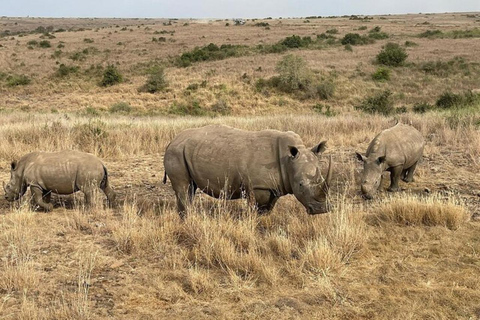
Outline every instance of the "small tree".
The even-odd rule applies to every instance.
[[[162,68],[155,68],[150,74],[146,82],[140,89],[140,91],[142,91],[152,93],[158,92],[164,90],[167,86],[168,84],[165,77],[164,69]]]
[[[114,65],[108,65],[103,74],[103,79],[101,80],[100,85],[105,87],[114,85],[123,81],[123,78],[121,74],[118,70]]]
[[[287,92],[292,92],[298,90],[305,90],[311,84],[312,80],[312,74],[305,61],[302,57],[289,54],[284,57],[276,66],[276,70],[279,74],[279,88]]]
[[[381,64],[394,67],[402,65],[408,56],[405,50],[399,44],[393,43],[387,43],[384,47],[382,51],[376,56],[376,61]]]

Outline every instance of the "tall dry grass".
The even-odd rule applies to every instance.
[[[398,223],[402,225],[408,225],[417,226],[421,225],[432,226],[442,226],[452,230],[456,230],[463,224],[469,220],[470,214],[466,208],[458,198],[454,196],[445,197],[437,194],[426,196],[418,196],[414,195],[402,196],[394,196],[386,198],[380,206],[376,210],[376,215],[380,220]]]

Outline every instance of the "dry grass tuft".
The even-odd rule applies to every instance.
[[[405,225],[410,225],[443,226],[452,230],[456,230],[469,219],[470,215],[466,207],[461,204],[458,199],[453,197],[443,198],[440,195],[436,194],[428,197],[422,197],[413,195],[405,196],[394,196],[387,199],[376,211],[376,215],[380,220],[396,222]]]

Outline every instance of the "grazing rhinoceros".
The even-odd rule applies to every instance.
[[[382,171],[390,171],[391,183],[387,191],[399,191],[398,185],[400,177],[406,182],[413,182],[413,175],[418,162],[422,156],[425,143],[421,133],[412,126],[399,123],[393,127],[383,131],[374,138],[367,149],[366,156],[356,153],[358,159],[364,163],[364,169],[361,180],[361,190],[365,198],[372,199],[374,194],[381,184]]]
[[[274,130],[266,130],[254,132],[241,130],[223,126],[210,126],[186,130],[177,135],[167,148],[164,157],[165,176],[164,181],[169,177],[176,195],[179,214],[184,217],[186,207],[192,200],[197,187],[211,196],[218,198],[223,195],[228,199],[237,199],[249,194],[260,213],[271,211],[279,197],[292,193],[305,207],[309,214],[328,213],[327,195],[332,173],[331,158],[326,179],[321,176],[319,156],[325,149],[325,141],[310,149],[306,148],[298,135],[292,132],[282,132]]]
[[[109,185],[107,169],[97,157],[91,154],[77,151],[61,151],[59,152],[33,152],[25,155],[18,162],[14,160],[11,164],[11,180],[6,186],[4,183],[5,197],[8,201],[13,201],[19,199],[26,191],[29,186],[33,194],[34,200],[38,206],[47,211],[53,210],[53,206],[50,202],[50,197],[51,193],[64,194],[70,194],[80,190],[85,194],[85,199],[87,206],[91,205],[94,197],[94,192],[100,188],[106,195],[110,205],[115,203],[115,193]]]

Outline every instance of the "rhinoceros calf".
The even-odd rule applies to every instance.
[[[422,156],[425,143],[421,133],[413,127],[408,125],[398,123],[394,127],[384,130],[373,139],[368,148],[365,156],[357,152],[356,154],[358,159],[363,162],[364,168],[361,180],[361,190],[365,198],[371,199],[381,183],[382,171],[390,171],[391,183],[387,191],[398,191],[400,177],[406,182],[413,182],[413,176],[417,165]]]
[[[227,199],[237,199],[246,195],[252,195],[259,212],[271,211],[278,198],[287,194],[293,194],[305,207],[309,214],[328,213],[327,193],[332,173],[331,158],[326,179],[321,176],[319,156],[325,149],[325,141],[310,149],[306,148],[298,135],[292,132],[282,132],[274,130],[266,130],[254,132],[236,129],[226,126],[207,126],[202,128],[188,129],[177,135],[167,148],[164,157],[165,176],[164,181],[169,177],[176,195],[178,210],[182,218],[185,213],[186,207],[192,200],[197,188],[216,198],[225,195]]]
[[[94,197],[94,193],[99,187],[106,195],[110,205],[115,203],[115,193],[109,185],[107,169],[104,165],[98,158],[91,154],[77,151],[62,151],[58,152],[35,152],[27,154],[18,161],[11,162],[11,178],[8,184],[4,185],[5,197],[8,201],[13,201],[19,199],[26,191],[29,186],[36,204],[47,211],[53,210],[53,206],[50,202],[50,197],[51,193],[64,194],[71,194],[80,190],[85,194],[85,201],[87,206],[91,205]]]

